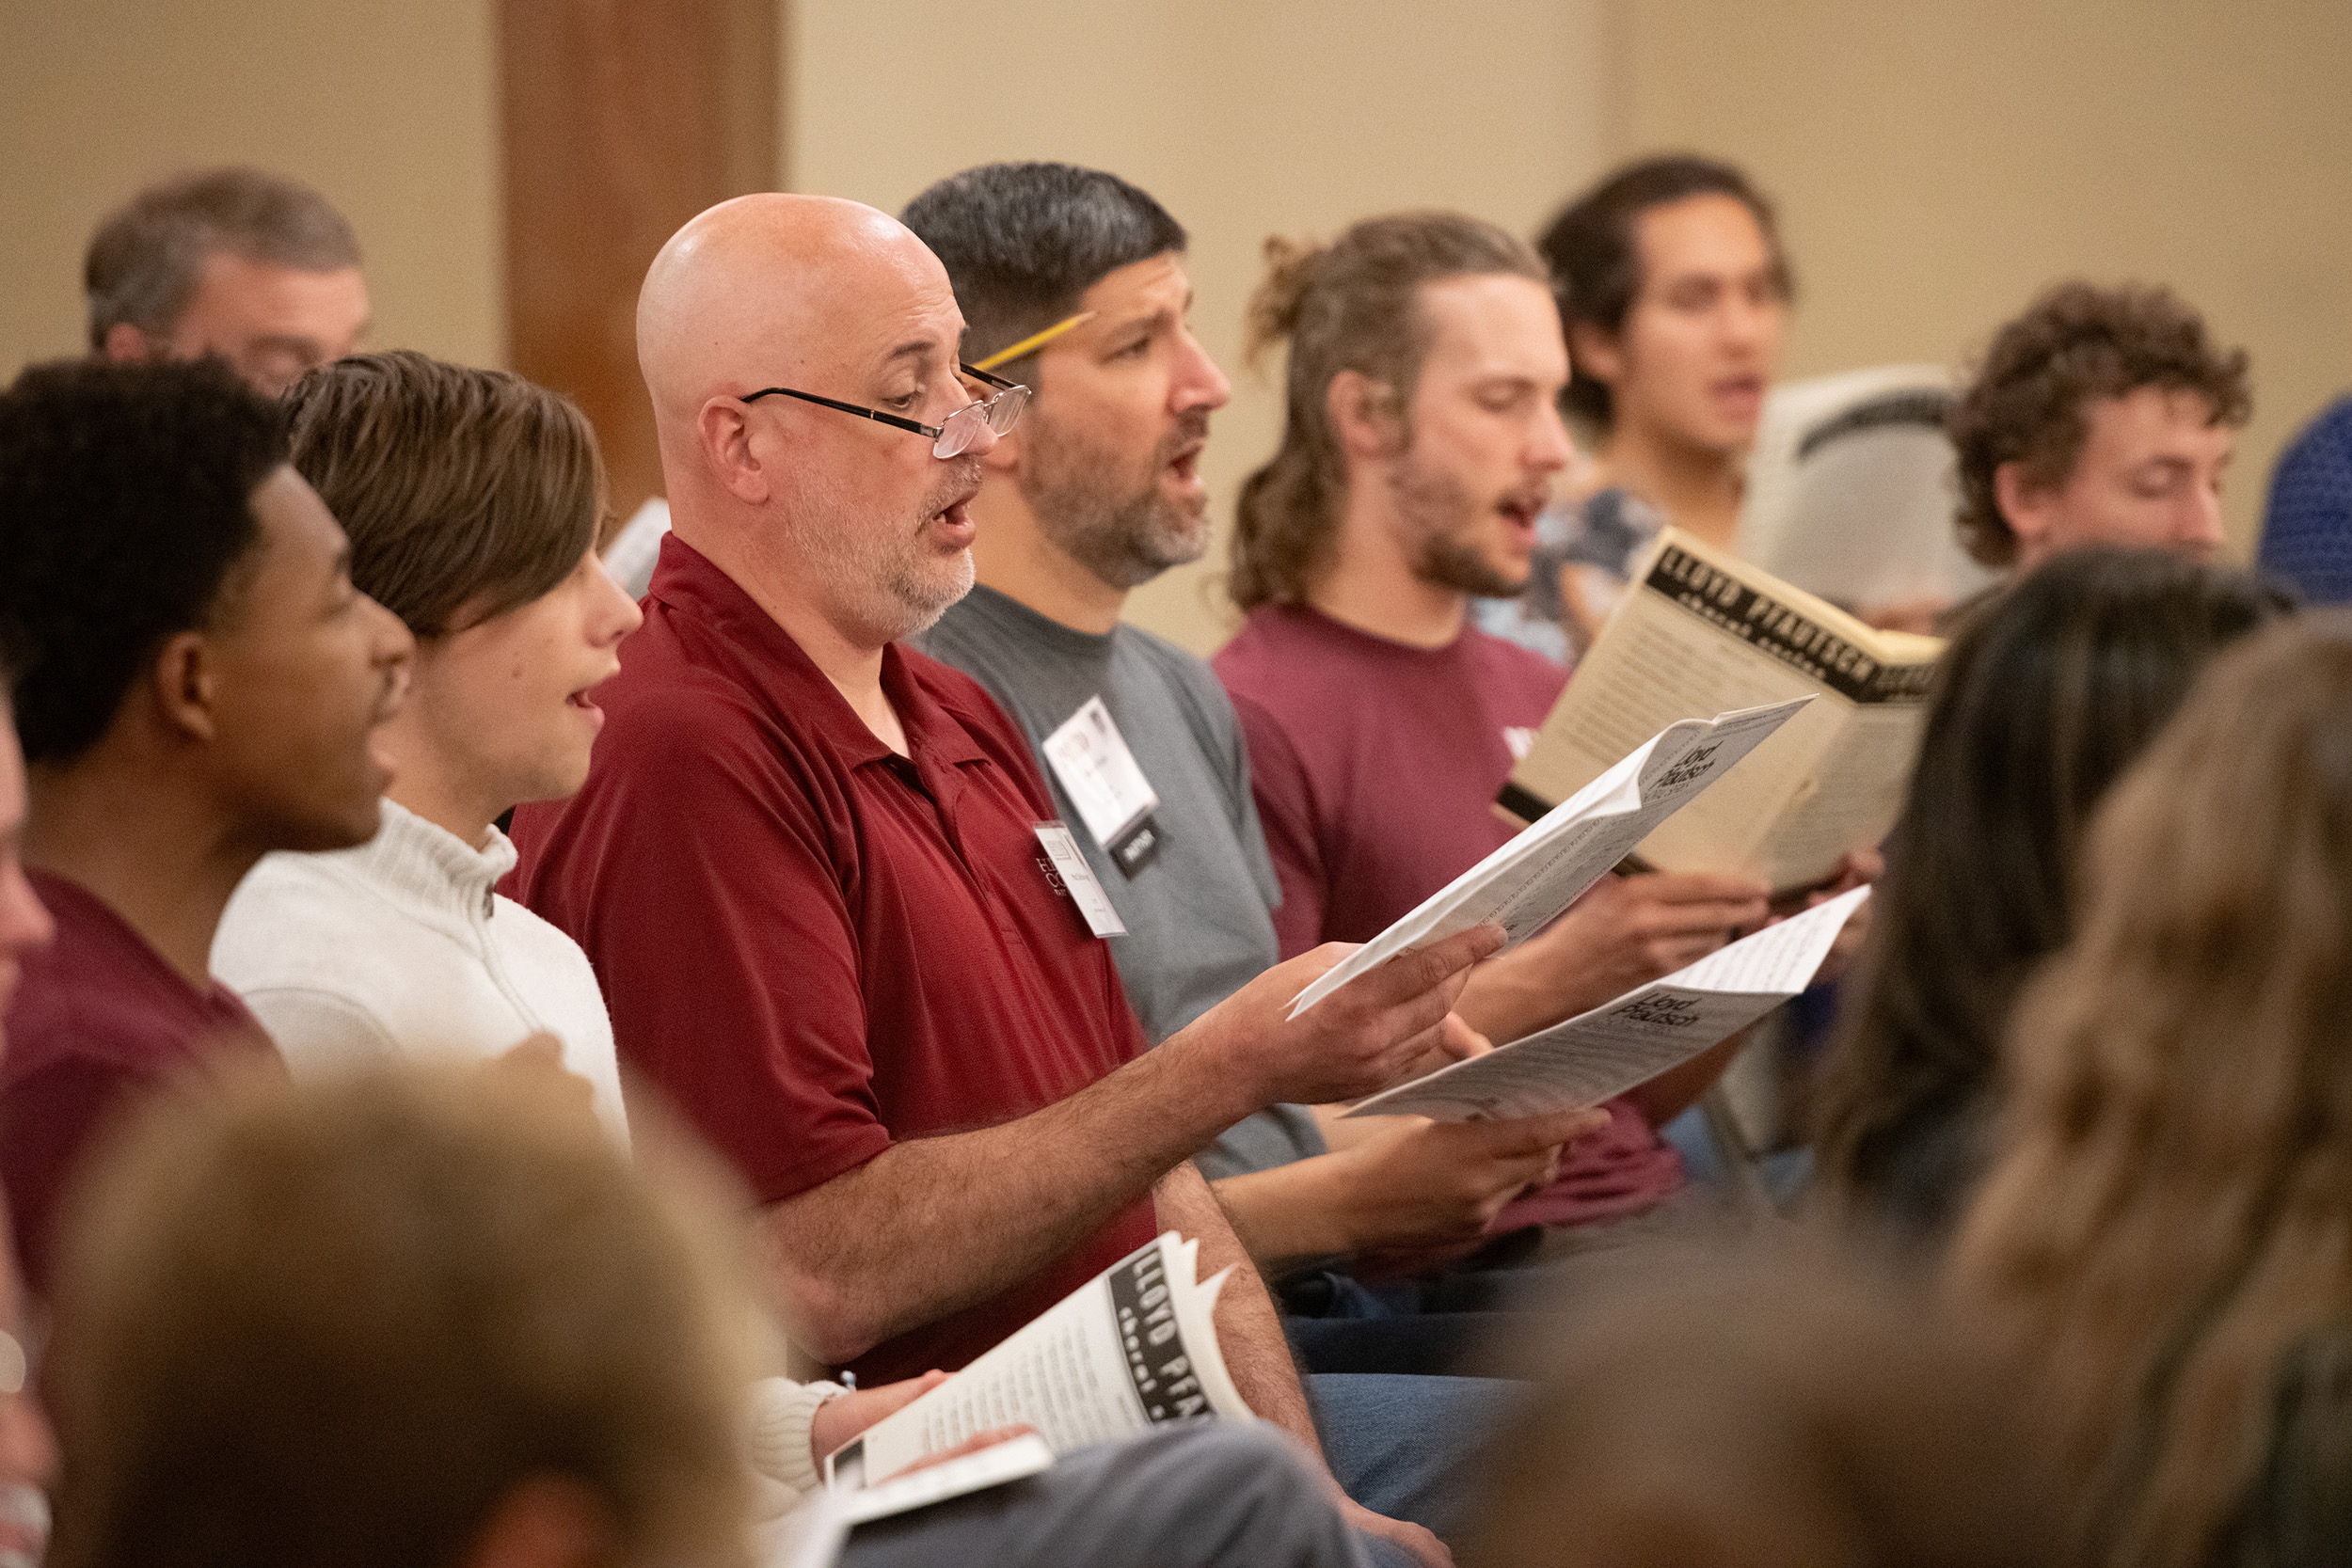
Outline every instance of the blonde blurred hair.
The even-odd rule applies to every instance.
[[[2344,1033],[2352,1010],[2352,620],[2314,615],[2273,626],[2216,660],[2161,736],[2116,787],[2093,822],[2077,934],[2020,998],[2005,1060],[2013,1088],[1994,1164],[1959,1233],[1954,1286],[1988,1312],[2033,1366],[2062,1434],[2066,1477],[2087,1502],[2076,1546],[2085,1560],[2153,1565],[2209,1561],[2269,1457],[2279,1369],[2307,1334],[2352,1320],[2352,1056]]]
[[[747,1506],[739,1407],[751,1368],[751,1320],[714,1186],[673,1159],[660,1180],[639,1175],[570,1087],[545,1071],[387,1069],[304,1085],[250,1081],[219,1097],[174,1098],[151,1108],[84,1188],[61,1277],[60,1424],[70,1472],[50,1561],[61,1568],[251,1568],[255,1565],[428,1568],[459,1562],[503,1497],[527,1480],[570,1482],[600,1504],[624,1560],[739,1561]]]

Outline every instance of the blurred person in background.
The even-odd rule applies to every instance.
[[[1981,1173],[1999,1097],[1998,1055],[2021,990],[2036,966],[2066,942],[2084,835],[2100,798],[2157,734],[2215,653],[2285,610],[2285,600],[2246,574],[2217,572],[2165,553],[2093,548],[2072,553],[1983,604],[1950,644],[1940,666],[1903,813],[1887,847],[1888,870],[1874,899],[1881,907],[1811,1091],[1818,1180],[1831,1208],[1895,1243],[1939,1252]]]
[[[2283,451],[2273,471],[2257,562],[2260,568],[2291,583],[2310,604],[2329,606],[2352,602],[2352,396],[2337,402],[2310,422]]]
[[[1779,360],[1794,281],[1770,201],[1732,165],[1691,154],[1645,159],[1613,171],[1560,212],[1536,241],[1561,309],[1571,370],[1560,404],[1595,442],[1594,461],[1543,520],[1527,593],[1518,600],[1481,600],[1480,624],[1557,658],[1572,661],[1589,643],[1626,584],[1633,557],[1669,522],[1726,551],[1731,548],[1745,486],[1745,464]]]
[[[117,1113],[161,1083],[237,1057],[279,1064],[261,1025],[207,968],[216,925],[238,882],[269,850],[348,847],[373,834],[389,767],[374,749],[380,727],[395,706],[412,640],[400,622],[352,586],[345,535],[312,489],[288,466],[284,414],[214,361],[127,366],[86,360],[32,367],[0,396],[0,549],[11,565],[0,581],[0,638],[11,651],[15,721],[30,779],[23,852],[57,934],[24,960],[0,1065],[0,1165],[26,1280],[45,1295],[56,1207],[88,1144]]]
[[[2169,725],[2111,792],[2090,828],[2076,934],[2020,997],[2005,1056],[2011,1087],[1994,1160],[1954,1243],[1953,1289],[2006,1339],[2058,1428],[2057,1477],[2077,1507],[2068,1540],[2074,1561],[2105,1565],[2335,1564],[2352,1552],[2352,1058],[2344,1023],[2352,997],[2352,623],[2319,611],[2267,628],[2214,660]]]
[[[368,332],[370,307],[357,239],[343,216],[320,193],[278,175],[248,167],[225,167],[188,174],[151,187],[104,220],[91,238],[84,266],[91,352],[113,362],[219,356],[262,395],[276,397],[311,368],[353,353]]]
[[[2048,1540],[2056,1515],[2026,1390],[1967,1323],[1917,1288],[1804,1238],[1776,1253],[1750,1247],[1714,1258],[1665,1255],[1594,1291],[1534,1355],[1547,1369],[1541,1393],[1496,1443],[1464,1563],[1478,1568],[2017,1568],[2054,1562]]]
[[[2201,315],[2166,289],[2132,284],[2106,288],[2072,280],[2052,287],[1997,332],[1949,417],[1961,495],[1958,528],[1970,555],[1986,565],[2024,575],[2062,551],[2093,544],[2170,549],[2200,561],[2213,558],[2226,537],[2219,498],[2239,429],[2250,414],[2247,354],[2216,344]]]

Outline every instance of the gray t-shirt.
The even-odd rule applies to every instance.
[[[1129,877],[1092,837],[1041,751],[1040,761],[1057,805],[1128,931],[1108,941],[1127,995],[1152,1043],[1165,1039],[1279,960],[1270,911],[1280,892],[1257,817],[1239,724],[1222,686],[1206,664],[1171,642],[1123,624],[1105,636],[1073,629],[982,585],[955,606],[917,643],[922,651],[975,676],[1021,726],[1035,748],[1098,694],[1157,798],[1158,852]],[[1212,1180],[1326,1152],[1312,1116],[1299,1106],[1276,1106],[1232,1129],[1197,1161]]]

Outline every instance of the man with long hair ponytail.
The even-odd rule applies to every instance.
[[[2067,1441],[2065,1481],[2082,1503],[2075,1555],[2097,1564],[2323,1563],[2352,1554],[2352,1058],[2344,1027],[2352,1007],[2352,621],[2311,616],[2269,627],[2217,659],[2163,734],[2104,802],[2092,827],[2076,935],[2021,997],[2007,1047],[2011,1088],[1996,1158],[1957,1239],[1954,1286],[2012,1339]]]
[[[1231,588],[1248,622],[1215,659],[1248,738],[1254,796],[1282,888],[1275,924],[1285,956],[1327,941],[1367,941],[1506,839],[1490,803],[1567,679],[1560,665],[1467,624],[1470,595],[1517,594],[1527,582],[1536,521],[1573,451],[1556,406],[1569,369],[1543,266],[1523,242],[1492,225],[1456,214],[1409,213],[1363,220],[1327,246],[1268,242],[1269,276],[1250,308],[1250,355],[1287,341],[1286,422],[1280,448],[1243,486],[1236,520]],[[1732,927],[1764,918],[1766,888],[1737,877],[1680,875],[1610,879],[1543,935],[1475,971],[1457,1007],[1490,1038],[1505,1041],[1574,1014],[1711,952]],[[1559,1180],[1507,1219],[1578,1224],[1648,1211],[1682,1186],[1680,1161],[1653,1131],[1695,1098],[1723,1059],[1714,1053],[1612,1104],[1612,1127],[1569,1149]]]

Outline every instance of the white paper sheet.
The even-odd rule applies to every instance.
[[[1662,821],[1724,774],[1813,699],[1803,695],[1787,702],[1671,725],[1303,990],[1295,1000],[1289,1017],[1295,1017],[1343,984],[1398,955],[1488,922],[1502,925],[1508,949],[1546,927]]]
[[[1361,1101],[1345,1114],[1350,1117],[1413,1115],[1441,1120],[1504,1119],[1593,1106],[1662,1073],[1726,1038],[1804,988],[1826,957],[1839,931],[1871,891],[1864,886],[1752,935],[1660,980],[1637,988],[1589,1012]]]

